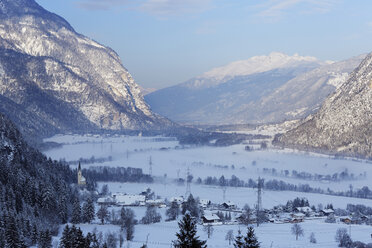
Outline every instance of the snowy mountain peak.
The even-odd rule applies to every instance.
[[[196,77],[184,83],[154,92],[145,96],[146,101],[150,104],[153,110],[176,121],[189,123],[216,124],[234,124],[280,122],[285,120],[302,118],[318,109],[325,98],[348,79],[349,74],[358,66],[365,56],[361,55],[344,61],[319,65],[319,61],[313,57],[302,57],[298,55],[289,56],[281,53],[273,53],[267,56],[257,56],[245,61],[234,62],[241,66],[242,73],[264,71],[264,72],[247,75],[226,77],[221,80],[210,78]],[[232,69],[239,68],[233,64]]]
[[[291,67],[297,66],[303,64],[323,64],[317,58],[309,56],[301,56],[298,54],[294,54],[293,56],[287,55],[283,53],[277,52],[273,52],[268,55],[258,56],[252,57],[246,60],[241,60],[230,63],[224,66],[215,68],[205,73],[197,78],[212,78],[216,80],[220,80],[237,76],[244,76],[256,73],[259,73],[275,69]]]

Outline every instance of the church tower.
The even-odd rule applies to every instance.
[[[81,169],[80,161],[79,163],[78,168],[78,185],[86,185],[86,181],[85,177],[83,177]]]

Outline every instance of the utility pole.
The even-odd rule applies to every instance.
[[[349,225],[349,236],[351,240],[351,222]]]
[[[227,201],[226,200],[226,193],[227,187],[225,186],[224,185],[222,189],[223,191],[223,202]]]
[[[148,233],[146,237],[146,244],[145,242],[146,246],[147,247],[150,233]]]
[[[152,176],[152,163],[153,165],[152,161],[152,157],[150,155],[149,160],[149,175]]]
[[[191,193],[191,186],[190,182],[191,183],[189,179],[190,177],[190,171],[189,166],[187,170],[186,183],[186,191],[185,198],[187,199]]]
[[[259,176],[258,180],[258,184],[257,197],[256,216],[257,222],[257,227],[259,226],[261,219],[262,202],[262,190],[263,178],[262,180]]]

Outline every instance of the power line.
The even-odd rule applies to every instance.
[[[149,159],[149,175],[152,176],[152,163],[153,165],[152,160],[152,156],[150,156]]]
[[[257,226],[259,226],[260,222],[262,207],[262,194],[263,178],[262,180],[259,176],[258,181],[257,198],[256,215],[257,222]]]
[[[191,192],[190,171],[189,166],[187,170],[186,185],[186,192],[185,197],[186,199],[190,196]]]

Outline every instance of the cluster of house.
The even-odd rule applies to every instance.
[[[354,214],[354,215],[342,217],[340,217],[340,221],[346,224],[371,224],[372,222],[372,216],[362,215],[358,214]]]
[[[306,218],[323,217],[327,216],[334,215],[334,210],[330,209],[324,209],[317,212],[312,209],[313,208],[307,207],[297,207],[294,211],[289,213],[277,208],[273,210],[270,210],[266,211],[269,217],[269,222],[274,223],[298,223],[303,222]]]
[[[112,193],[110,196],[106,196],[98,198],[97,202],[99,205],[116,206],[156,206],[161,208],[165,208],[166,206],[165,201],[161,199],[147,199],[146,195],[144,194],[140,194],[136,195],[121,193]]]
[[[199,202],[200,207],[204,210],[201,218],[202,224],[211,224],[215,225],[228,224],[235,224],[242,222],[243,214],[243,210],[237,208],[237,207],[232,201],[227,201],[220,204],[215,204],[207,199],[200,199]],[[298,207],[292,212],[286,212],[282,207],[278,207],[268,210],[263,210],[266,221],[273,223],[298,223],[303,222],[307,218],[325,217],[334,219],[334,209],[324,209],[319,211],[315,211],[309,207]],[[162,199],[149,199],[145,191],[137,195],[134,195],[122,193],[112,193],[111,195],[98,198],[97,202],[99,205],[118,206],[155,206],[161,208],[167,207],[167,202]],[[348,224],[360,224],[365,223],[369,220],[368,216],[360,215],[352,215],[354,216],[339,217],[338,221]],[[185,202],[185,198],[181,196],[179,197],[173,197],[169,199],[169,202],[176,202],[180,205]],[[252,211],[252,215],[250,219],[252,223],[256,223],[257,220],[255,211]],[[228,215],[230,218],[223,218]]]
[[[334,210],[330,209],[324,209],[318,212],[313,211],[310,207],[298,207],[292,212],[287,212],[282,209],[278,208],[273,209],[269,210],[263,210],[266,221],[273,223],[298,223],[303,222],[306,218],[334,216]],[[243,217],[243,211],[237,208],[232,202],[226,202],[219,205],[219,208],[212,210],[208,210],[204,211],[204,215],[202,216],[202,220],[203,224],[220,224],[224,223],[233,224],[241,222]],[[221,210],[224,215],[228,211],[231,215],[231,220],[227,221],[220,218],[221,214]],[[253,210],[250,219],[251,223],[256,223],[257,221],[256,214]]]

